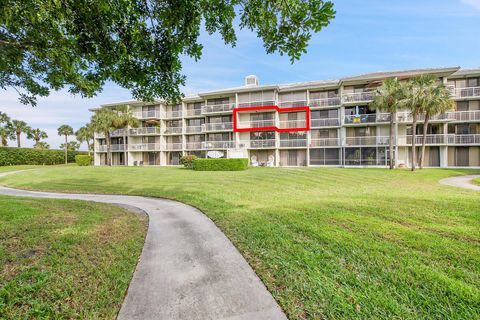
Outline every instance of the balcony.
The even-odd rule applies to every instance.
[[[426,145],[443,145],[447,144],[449,139],[448,136],[450,136],[454,137],[456,135],[438,134],[428,134],[426,137]],[[410,134],[406,136],[399,136],[398,139],[398,143],[400,144],[407,145],[411,145],[412,143],[413,138]],[[418,145],[422,145],[423,143],[423,135],[419,134],[421,135],[416,135],[415,140],[416,144]]]
[[[165,149],[168,150],[182,150],[182,143],[180,142],[176,143],[166,143],[165,145]]]
[[[279,107],[282,108],[287,108],[298,107],[307,106],[307,101],[303,100],[299,100],[295,101],[287,101],[279,103]]]
[[[341,101],[339,97],[334,97],[332,98],[327,98],[315,99],[311,99],[309,102],[309,106],[312,107],[337,107],[341,105]]]
[[[268,139],[264,140],[254,140],[246,141],[244,146],[250,149],[254,149],[271,148],[275,148],[276,146],[276,140],[274,139]]]
[[[306,128],[307,124],[305,119],[301,120],[290,120],[280,121],[279,123],[279,127],[280,129],[284,129],[293,128],[291,129],[298,128]]]
[[[222,104],[210,105],[202,106],[201,114],[221,113],[224,113],[231,112],[235,105],[234,103],[230,103],[226,104]]]
[[[363,136],[359,137],[346,137],[346,146],[375,146],[382,145],[380,146],[389,145],[389,137],[387,136]]]
[[[455,120],[455,116],[452,111],[447,113],[441,114],[431,117],[429,121],[434,122],[443,122]],[[406,111],[402,111],[404,112],[398,112],[397,115],[397,122],[400,123],[406,123],[411,122],[413,121],[413,117],[410,112]],[[425,116],[422,114],[423,115],[419,115],[417,121],[422,122],[425,120]]]
[[[340,122],[338,118],[325,118],[323,119],[311,119],[311,127],[314,128],[327,127],[331,127],[340,126]]]
[[[151,110],[149,111],[141,111],[133,112],[133,116],[139,119],[159,119],[161,118],[161,114],[160,110]]]
[[[128,147],[129,151],[159,151],[160,149],[160,144],[158,143],[143,143],[139,144],[129,144]]]
[[[125,129],[118,129],[110,132],[110,137],[120,137],[125,135],[126,133]],[[99,139],[103,139],[105,138],[105,134],[103,133],[97,132],[99,133],[95,133],[95,138]]]
[[[204,131],[212,132],[213,131],[229,131],[233,130],[233,123],[231,122],[224,122],[220,123],[206,123],[203,125]]]
[[[455,121],[463,121],[467,122],[480,121],[480,110],[475,110],[477,111],[460,111],[448,112],[447,114],[449,119],[453,119]]]
[[[464,134],[462,135],[448,135],[448,142],[449,144],[462,145],[480,145],[480,134]]]
[[[476,98],[480,97],[480,87],[471,87],[461,88],[449,87],[451,91],[452,95],[452,97],[459,99],[468,98]]]
[[[340,140],[340,138],[322,138],[318,139],[312,139],[310,145],[310,147],[336,147],[341,145]]]
[[[235,148],[235,141],[206,141],[204,142],[203,143],[203,148],[206,149],[226,149]]]
[[[165,131],[164,134],[167,135],[171,135],[182,134],[183,128],[181,127],[165,127]]]
[[[140,128],[135,128],[129,129],[129,135],[131,136],[135,136],[154,135],[159,135],[161,130],[160,131],[160,127],[142,127]]]
[[[280,148],[295,148],[306,147],[307,145],[307,140],[305,139],[283,139],[285,140],[280,140]]]
[[[186,145],[186,149],[189,150],[202,150],[203,148],[203,142],[187,142]]]
[[[189,117],[200,116],[202,113],[202,109],[187,109],[186,112],[186,116]]]
[[[125,145],[123,144],[111,144],[110,147],[110,151],[113,152],[121,152],[125,150]],[[107,152],[107,145],[97,145],[96,147],[96,151],[99,152]]]
[[[388,113],[382,113],[378,114],[369,114],[349,115],[345,115],[344,118],[344,123],[345,125],[356,124],[367,124],[382,123],[389,122],[390,120],[390,114]]]
[[[203,127],[201,126],[186,126],[185,128],[185,132],[188,133],[201,133],[203,131]]]
[[[274,119],[271,119],[267,120],[261,120],[245,121],[241,121],[237,123],[237,127],[238,129],[257,128],[274,127],[275,125],[275,121]]]
[[[180,110],[176,110],[178,111],[167,111],[165,114],[165,119],[180,118],[182,117],[182,111]]]
[[[258,101],[239,103],[238,106],[240,108],[254,107],[261,106],[272,106],[276,105],[276,102],[273,100],[264,100],[262,101]]]
[[[355,103],[370,102],[372,101],[375,94],[374,91],[362,91],[364,92],[346,93],[342,94],[343,103]]]

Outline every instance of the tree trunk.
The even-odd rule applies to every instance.
[[[411,171],[415,171],[416,167],[416,131],[417,117],[417,113],[413,114],[412,131],[412,160]]]
[[[127,147],[126,140],[126,135],[125,133],[127,129],[126,128],[125,126],[124,131],[123,137],[124,151],[124,165],[126,166],[128,165],[127,160],[127,152],[126,145]]]
[[[394,119],[395,113],[392,112],[390,115],[391,119],[390,120],[390,127],[389,146],[389,165],[390,169],[393,169],[394,167],[393,151],[394,143]]]
[[[89,140],[87,138],[86,142],[88,151],[88,155],[90,156],[91,155],[90,146]]]
[[[110,137],[109,131],[106,131],[105,134],[107,146],[107,165],[110,166],[112,165],[111,157],[110,142],[111,144]]]
[[[21,133],[16,132],[18,133],[16,134],[17,136],[17,147],[20,148],[21,148],[21,140],[20,142]]]
[[[7,139],[4,137],[1,138],[2,144],[2,146],[5,147],[7,146]]]
[[[426,113],[425,118],[423,132],[423,136],[422,147],[420,157],[420,161],[419,168],[423,170],[425,152],[426,144],[426,138],[428,129],[429,119],[429,115],[427,114]]]
[[[65,145],[64,149],[65,157],[65,163],[67,166],[68,162],[68,139],[66,134],[65,137]]]

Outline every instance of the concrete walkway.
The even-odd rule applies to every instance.
[[[480,175],[469,175],[465,176],[457,176],[443,179],[439,181],[442,184],[446,185],[451,186],[468,189],[472,190],[476,190],[480,191],[480,186],[476,185],[475,185],[471,182],[473,179],[480,178]]]
[[[0,194],[4,195],[43,198],[75,199],[130,206],[143,210],[149,215],[149,225],[144,247],[138,264],[117,319],[189,319],[218,319],[241,320],[259,319],[263,320],[287,318],[271,295],[242,256],[223,233],[218,229],[214,223],[198,210],[190,206],[170,200],[133,196],[53,193],[20,190],[0,186]],[[15,172],[0,173],[1,177]]]

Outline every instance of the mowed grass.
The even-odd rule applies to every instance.
[[[480,178],[476,178],[478,179],[474,179],[473,182],[474,184],[479,185],[480,185]]]
[[[78,201],[23,198],[0,196],[0,319],[115,319],[124,297],[143,246],[146,229],[146,217],[140,217],[114,206]]]
[[[243,254],[291,319],[480,319],[480,192],[439,185],[438,180],[450,176],[462,174],[478,174],[480,171],[427,169],[413,173],[407,170],[310,168],[255,168],[240,172],[196,172],[180,168],[114,167],[77,167],[59,168],[51,167],[2,178],[0,182],[13,187],[71,192],[91,192],[155,196],[176,199],[200,208],[221,228]]]

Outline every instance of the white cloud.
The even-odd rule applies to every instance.
[[[477,10],[479,10],[480,12],[480,0],[460,0],[464,3],[471,6]]]

